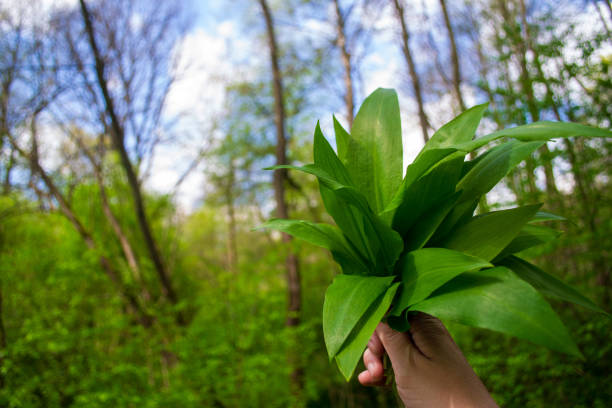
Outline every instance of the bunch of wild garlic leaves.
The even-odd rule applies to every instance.
[[[394,90],[379,88],[364,101],[356,117],[351,135],[334,119],[337,156],[317,125],[314,135],[314,163],[299,167],[286,165],[273,167],[299,170],[317,177],[323,202],[337,226],[298,220],[272,219],[261,227],[279,230],[329,250],[342,270],[327,289],[323,309],[323,333],[330,360],[335,359],[344,377],[350,379],[375,328],[384,317],[397,330],[408,330],[408,313],[419,311],[467,325],[499,331],[578,357],[582,355],[564,325],[543,296],[559,298],[601,312],[600,308],[573,288],[516,255],[520,251],[556,239],[558,231],[539,225],[541,221],[558,220],[562,218],[540,210],[539,204],[473,215],[479,200],[512,169],[550,139],[562,137],[611,137],[612,132],[571,123],[539,122],[502,130],[474,140],[475,132],[487,105],[478,105],[466,111],[439,129],[407,168],[403,178],[401,125],[398,99]],[[472,160],[466,160],[467,154],[501,138],[509,139],[489,149]]]

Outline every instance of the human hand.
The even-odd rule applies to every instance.
[[[385,381],[382,361],[385,351],[388,355],[394,372],[396,385],[399,396],[407,408],[468,407],[498,407],[440,320],[426,314],[418,313],[410,319],[411,331],[404,333],[395,331],[383,322],[379,324],[368,345],[363,357],[367,370],[360,373],[358,378],[360,383],[367,386],[383,386]]]

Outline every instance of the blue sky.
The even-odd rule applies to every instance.
[[[177,81],[168,98],[167,116],[181,118],[175,131],[181,136],[172,143],[160,146],[155,155],[150,178],[146,182],[146,186],[162,193],[169,193],[177,181],[200,151],[223,136],[216,127],[215,120],[222,116],[226,84],[239,78],[243,80],[260,75],[268,64],[268,50],[259,36],[264,28],[258,4],[252,0],[189,0],[196,9],[193,26],[177,47],[180,57]],[[357,107],[366,95],[378,87],[397,88],[400,99],[404,140],[404,163],[416,156],[422,145],[415,104],[407,86],[407,73],[400,51],[395,19],[388,1],[375,14],[367,14],[360,16],[363,23],[376,29],[360,67],[362,80],[355,99]],[[277,33],[281,42],[291,36],[308,36],[317,41],[328,41],[333,38],[334,30],[330,21],[333,14],[330,2],[329,8],[318,10],[308,17],[290,20],[277,18]],[[207,189],[204,174],[206,163],[202,162],[185,180],[176,193],[177,203],[187,211],[192,210]],[[427,104],[426,109],[435,128],[451,119],[454,104],[451,95],[444,95],[438,100]],[[426,28],[421,7],[427,7],[429,16],[435,14],[439,8],[437,0],[412,1],[408,21],[415,36]],[[324,132],[333,144],[330,118],[334,112],[343,122],[343,104],[337,94],[331,103],[324,104],[319,116],[313,119],[312,128],[319,118]],[[463,88],[468,106],[482,102],[467,83]],[[588,29],[597,18],[590,2],[582,26]],[[41,0],[46,5],[77,6],[77,0]],[[431,56],[424,53],[414,53],[418,66],[425,66]],[[50,149],[56,148],[58,137],[49,137]],[[50,154],[49,166],[57,166]],[[0,0],[1,3],[16,2],[20,0]],[[444,31],[433,35],[444,36]],[[282,3],[271,0],[272,5]]]

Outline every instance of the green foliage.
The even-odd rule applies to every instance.
[[[424,147],[401,183],[396,181],[398,149],[401,145],[399,111],[395,91],[379,89],[366,99],[356,118],[352,137],[335,122],[340,160],[324,138],[318,125],[315,130],[314,153],[315,163],[301,167],[277,166],[273,168],[293,168],[317,176],[326,207],[339,226],[332,240],[323,236],[321,227],[299,221],[271,221],[265,227],[276,228],[332,250],[336,260],[340,248],[344,256],[354,257],[354,262],[338,261],[347,277],[338,276],[326,293],[323,320],[325,339],[330,359],[335,357],[342,374],[350,379],[371,334],[392,303],[393,327],[406,329],[407,325],[405,311],[420,311],[468,325],[499,331],[578,357],[582,356],[562,322],[537,290],[550,287],[570,298],[585,303],[583,299],[517,262],[509,265],[523,270],[517,274],[505,267],[492,265],[488,261],[508,258],[512,254],[553,240],[558,235],[555,231],[528,223],[556,218],[538,211],[541,205],[530,205],[473,216],[478,201],[509,172],[552,137],[588,136],[609,137],[611,132],[573,124],[542,122],[502,131],[471,141],[486,107],[481,105],[468,110],[441,128]],[[503,137],[517,138],[496,146],[470,161],[464,162],[466,153]],[[364,260],[375,267],[366,271],[370,276],[350,276],[363,273],[363,269],[352,269]],[[352,255],[342,240],[342,235],[354,249]],[[381,294],[395,280],[395,285]]]
[[[487,213],[473,218],[456,228],[439,243],[444,247],[459,251],[490,261],[506,248],[520,232],[523,226],[539,209],[540,204]]]
[[[509,268],[519,277],[529,283],[540,292],[544,295],[570,302],[577,304],[591,310],[606,313],[598,306],[575,289],[526,261],[516,256],[510,256],[503,259],[500,264]]]
[[[420,302],[428,297],[436,290],[459,274],[492,266],[491,264],[481,259],[460,252],[442,248],[426,248],[408,252],[400,262],[400,271],[402,289],[399,296],[394,302],[394,308],[390,311],[391,315],[399,316],[406,309],[416,303]]]
[[[379,296],[386,292],[393,281],[393,277],[364,277],[349,275],[338,275],[327,289],[323,309],[323,333],[328,349],[330,360],[336,355],[349,336],[353,329]]]
[[[394,90],[379,88],[366,98],[355,118],[351,134],[339,133],[348,136],[347,141],[339,144],[339,152],[346,147],[346,152],[338,153],[345,158],[344,163],[358,190],[364,194],[374,212],[378,212],[385,208],[400,184],[402,177],[402,143],[401,126],[398,100]]]
[[[390,306],[399,286],[399,282],[394,284],[385,291],[383,295],[376,300],[371,307],[360,319],[351,330],[349,337],[335,357],[339,369],[348,382],[351,378],[354,371],[372,334],[380,321],[386,313]]]
[[[508,334],[575,356],[582,356],[566,328],[549,305],[534,288],[519,278],[509,269],[502,267],[495,267],[475,273],[464,273],[436,291],[427,299],[411,307],[410,310],[423,312],[439,317],[444,320],[449,320],[472,326],[493,330]]]

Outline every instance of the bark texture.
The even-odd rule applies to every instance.
[[[345,19],[339,4],[339,0],[334,0],[334,5],[336,17],[337,44],[340,50],[344,72],[345,94],[344,96],[349,132],[352,127],[354,116],[354,95],[352,75],[352,69],[351,56],[348,48],[346,36]]]
[[[409,43],[410,41],[410,33],[406,24],[403,5],[401,4],[401,0],[393,0],[393,2],[398,20],[401,30],[402,49],[409,73],[414,94],[417,101],[417,105],[420,125],[424,142],[426,143],[429,139],[428,131],[429,123],[427,116],[425,112],[420,79],[416,69]]]
[[[466,107],[461,90],[461,73],[458,52],[453,28],[450,19],[446,3],[446,0],[440,0],[440,5],[443,12],[444,20],[448,34],[450,49],[451,59],[453,70],[452,80],[455,96],[462,112],[466,110]]]
[[[276,130],[276,165],[282,165],[287,164],[286,152],[287,148],[287,140],[285,132],[286,127],[285,122],[286,117],[284,104],[282,76],[279,63],[279,54],[272,15],[266,0],[259,0],[265,21],[273,79],[274,109],[274,119]],[[296,327],[300,324],[301,302],[301,286],[299,264],[297,255],[290,248],[285,262],[286,269],[288,292],[288,313],[286,323],[287,327]],[[276,204],[276,215],[280,218],[288,218],[288,208],[285,196],[285,184],[287,180],[287,169],[276,169],[274,175],[274,189]],[[293,367],[292,375],[292,383],[295,392],[301,392],[303,385],[303,374],[297,353],[290,353],[290,363]],[[286,245],[293,241],[290,235],[283,233],[281,238]]]
[[[165,265],[160,251],[154,238],[145,209],[144,200],[136,173],[128,155],[125,145],[125,133],[114,108],[114,103],[109,91],[107,80],[105,76],[105,64],[98,47],[95,35],[92,19],[84,0],[80,0],[80,6],[89,44],[95,61],[96,80],[104,101],[107,115],[110,122],[111,138],[115,149],[119,155],[121,165],[125,172],[132,197],[139,226],[145,242],[146,247],[159,279],[164,296],[174,305],[179,301],[173,286],[167,269]],[[180,323],[185,323],[180,313],[176,316]]]

